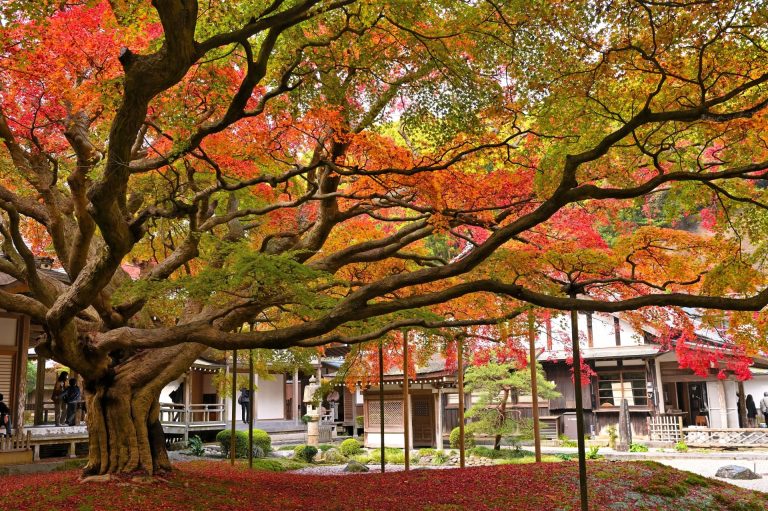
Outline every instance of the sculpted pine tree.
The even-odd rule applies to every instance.
[[[83,2],[83,4],[4,2],[0,99],[2,246],[1,270],[27,283],[28,294],[0,293],[0,308],[29,314],[48,334],[37,350],[84,375],[90,439],[88,473],[170,469],[158,417],[158,393],[206,349],[313,347],[333,342],[362,343],[403,327],[437,328],[476,325],[515,315],[528,302],[547,308],[616,311],[671,305],[758,312],[768,301],[760,265],[764,230],[763,180],[768,164],[762,129],[768,97],[768,58],[762,38],[768,21],[760,8],[738,2],[589,2],[535,3],[525,8],[502,2],[379,2],[352,0],[197,1]],[[51,254],[69,279],[63,284],[36,270],[34,255]],[[765,331],[764,316],[750,313],[730,317],[740,331]],[[717,236],[673,230],[681,216],[691,216]],[[573,286],[593,299],[567,297]]]

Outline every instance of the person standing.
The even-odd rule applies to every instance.
[[[764,392],[764,397],[761,399],[760,404],[760,409],[763,415],[764,415],[764,419],[767,427],[768,427],[768,392]]]
[[[250,411],[250,391],[246,388],[240,388],[240,394],[238,398],[238,402],[241,406],[241,412],[242,419],[245,424],[249,423]]]
[[[0,431],[5,430],[5,436],[11,437],[11,422],[10,409],[3,400],[4,398],[3,394],[0,394]]]
[[[62,396],[63,401],[66,403],[66,411],[67,415],[66,420],[66,424],[70,426],[76,425],[75,423],[77,414],[77,410],[81,397],[81,392],[76,378],[69,378],[69,385],[64,392]]]
[[[752,395],[748,394],[746,399],[747,421],[747,428],[753,428],[757,427],[757,409]]]
[[[66,419],[66,404],[62,398],[62,397],[67,385],[68,374],[66,371],[62,371],[57,377],[53,390],[51,398],[54,404],[54,421],[56,426],[62,425]]]

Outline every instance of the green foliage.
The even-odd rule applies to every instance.
[[[301,419],[304,424],[308,424],[311,420],[312,418],[310,415],[306,414],[302,416]]]
[[[282,472],[301,469],[307,467],[306,463],[295,460],[280,458],[262,458],[253,460],[253,465],[254,469],[259,470],[275,472]]]
[[[35,361],[27,360],[26,383],[26,393],[30,394],[34,392],[36,388],[36,382],[37,362]]]
[[[647,452],[649,451],[648,447],[643,444],[633,442],[630,446],[629,452]]]
[[[450,458],[448,454],[441,450],[439,450],[434,453],[432,461],[433,465],[442,465],[446,463]]]
[[[334,448],[334,446],[330,444],[320,444],[317,446],[320,452],[325,452],[333,448]]]
[[[204,456],[204,449],[202,439],[197,435],[193,435],[195,436],[190,437],[188,443],[189,448],[192,455],[197,456]]]
[[[562,447],[577,447],[578,445],[577,441],[575,440],[570,439],[569,437],[564,434],[560,434],[558,438],[559,442]]]
[[[271,438],[267,432],[263,430],[257,429],[253,429],[253,444],[261,448],[265,454],[269,453],[272,449],[271,444]]]
[[[449,443],[452,448],[460,448],[460,430],[458,426],[451,431],[449,438]],[[465,448],[467,449],[471,448],[475,446],[475,441],[474,434],[472,431],[465,427],[465,433],[464,437]]]
[[[357,439],[350,438],[343,441],[340,446],[340,450],[343,455],[347,456],[351,456],[359,454],[362,452],[362,444]]]
[[[517,420],[510,416],[507,406],[515,395],[531,394],[530,371],[519,371],[513,364],[490,362],[486,364],[468,367],[465,377],[465,389],[480,397],[467,412],[466,417],[473,419],[467,426],[467,432],[495,437],[500,436],[509,442],[515,437],[523,435],[530,435],[533,423],[529,420]],[[553,384],[546,379],[541,366],[537,364],[537,372],[538,394],[540,398],[551,399],[559,396]]]
[[[405,460],[405,454],[403,449],[393,448],[385,448],[384,455],[386,463],[399,464],[404,464]],[[375,461],[379,461],[381,458],[381,449],[377,448],[370,451],[369,456],[370,460]]]
[[[612,424],[607,427],[607,432],[609,440],[609,447],[614,450],[616,446],[616,442],[618,438],[618,434],[616,425]]]
[[[244,458],[248,456],[248,446],[247,448],[248,438],[247,433],[243,431],[235,431],[235,451],[236,457],[240,457]],[[219,432],[216,436],[216,440],[221,446],[224,457],[230,457],[231,439],[231,430],[227,429]]]
[[[358,416],[355,418],[356,424],[359,427],[363,427],[364,423],[364,416]]]
[[[676,443],[674,449],[678,452],[687,452],[689,449],[685,441],[680,441]]]
[[[585,458],[590,460],[594,460],[598,459],[603,458],[603,456],[598,454],[599,448],[600,447],[595,446],[591,447],[590,447],[589,451],[585,453]]]
[[[474,456],[491,459],[515,459],[525,457],[533,456],[536,454],[528,450],[516,449],[501,449],[497,450],[484,446],[477,446],[470,450],[469,453]]]
[[[265,431],[257,429],[253,429],[253,435],[254,457],[257,457],[257,448],[261,450],[262,456],[271,451],[271,439]],[[241,458],[247,458],[249,453],[248,450],[248,432],[238,430],[235,437],[236,453],[236,457]],[[231,435],[231,430],[227,429],[219,432],[216,436],[216,440],[221,445],[224,456],[230,457]]]
[[[308,445],[299,445],[294,448],[294,457],[295,459],[304,461],[308,463],[311,463],[318,452],[318,450],[316,447]]]

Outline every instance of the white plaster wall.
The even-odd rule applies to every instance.
[[[272,375],[274,379],[267,379],[263,377],[259,379],[258,388],[256,392],[256,407],[257,411],[255,418],[259,420],[280,419],[285,419],[285,398],[284,393],[285,389],[284,380],[284,375],[280,374],[278,375]]]

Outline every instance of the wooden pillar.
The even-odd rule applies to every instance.
[[[249,350],[249,414],[248,421],[249,429],[248,433],[249,443],[248,447],[249,459],[249,468],[253,469],[253,436],[254,414],[255,405],[254,382],[254,371],[253,350]],[[251,325],[251,331],[254,329]]]
[[[571,330],[573,357],[573,369],[576,407],[577,433],[577,440],[579,464],[579,478],[581,511],[588,511],[587,476],[585,450],[583,401],[581,381],[581,361],[578,326],[578,311],[574,308],[571,312]],[[576,291],[571,291],[570,296],[572,299],[576,299]]]
[[[443,446],[443,391],[442,387],[438,387],[437,400],[437,414],[436,412],[437,420],[436,442],[435,446],[437,450],[442,450]]]
[[[407,472],[410,468],[410,415],[409,410],[410,406],[409,395],[409,378],[408,369],[409,365],[408,354],[408,332],[403,330],[403,414],[404,436],[404,468]]]
[[[234,466],[236,455],[236,422],[237,400],[237,350],[233,350],[232,377],[232,417],[231,430],[230,453],[230,464]]]
[[[46,358],[42,356],[38,356],[37,360],[36,379],[35,398],[34,425],[40,425],[45,422],[44,413],[44,396],[45,374]],[[54,422],[58,422],[58,418],[54,417]],[[54,415],[58,412],[54,409]]]
[[[18,341],[19,349],[17,358],[18,362],[18,385],[16,389],[15,410],[12,411],[13,433],[17,436],[23,434],[27,392],[27,367],[29,343],[29,327],[30,321],[29,316],[24,315],[17,319],[18,337]],[[8,400],[13,400],[13,396],[8,396]]]
[[[384,386],[383,341],[380,341],[379,346],[379,387],[380,435],[380,460],[381,472],[385,473],[385,442],[384,419]]]
[[[301,420],[301,405],[300,388],[299,373],[298,368],[294,368],[293,377],[293,408],[292,412],[294,421],[297,424],[299,424]]]
[[[458,395],[459,401],[458,405],[459,419],[459,434],[460,468],[465,468],[465,459],[466,455],[465,448],[465,422],[464,383],[463,350],[463,343],[461,338],[457,338],[457,356],[458,384]]]
[[[747,422],[746,405],[746,399],[744,386],[742,381],[738,381],[738,385],[739,401],[738,405],[739,425],[740,428],[747,428],[748,426]]]
[[[541,446],[540,435],[539,412],[538,392],[537,385],[537,365],[535,347],[536,338],[535,321],[535,316],[533,310],[530,310],[528,317],[530,366],[531,384],[531,393],[534,437],[535,457],[536,464],[541,462]]]

